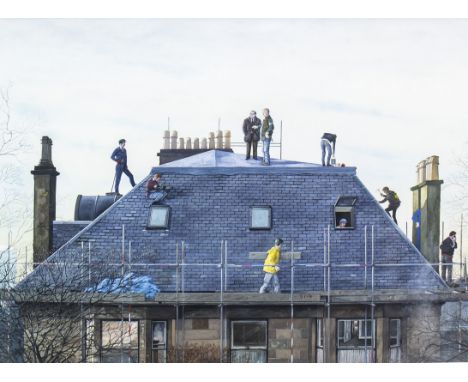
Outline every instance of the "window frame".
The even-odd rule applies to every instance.
[[[148,217],[147,224],[146,228],[149,230],[165,230],[169,229],[171,211],[171,207],[167,205],[157,203],[153,203],[150,205]],[[156,226],[151,224],[151,218],[153,209],[164,209],[168,212],[166,214],[165,225],[163,226]]]
[[[154,361],[154,353],[163,352],[163,355],[164,361],[159,363],[165,363],[167,362],[167,358],[168,336],[168,324],[167,320],[159,320],[155,319],[157,320],[151,320],[151,359],[153,363]],[[156,348],[154,345],[154,339],[153,335],[154,331],[154,324],[156,323],[164,323],[164,342],[163,347],[158,347],[159,345]]]
[[[363,318],[338,318],[336,325],[337,328],[336,333],[336,346],[337,350],[344,350],[363,349],[368,348],[375,349],[376,341],[376,320],[368,318],[367,320]],[[365,344],[369,339],[372,344],[368,345],[352,346],[340,345],[340,341],[342,338],[344,342],[345,337],[340,336],[340,322],[343,322],[344,326],[346,321],[351,322],[351,336],[350,341],[353,337],[353,327],[354,321],[358,321],[358,331],[357,336],[358,340],[364,340]],[[362,327],[362,322],[366,321],[371,321],[372,325],[371,336],[365,337],[361,331]]]
[[[106,351],[111,350],[119,350],[121,353],[127,351],[136,351],[137,356],[135,364],[140,362],[140,320],[136,319],[129,320],[105,319],[101,319],[100,322],[100,331],[99,336],[100,340],[99,353],[99,359],[102,364],[103,362],[103,356]],[[120,348],[108,348],[103,345],[103,330],[105,322],[111,322],[126,323],[131,322],[132,324],[134,321],[137,325],[137,346],[132,348],[132,346]]]
[[[250,214],[249,229],[253,231],[257,231],[262,230],[267,231],[272,230],[273,226],[272,211],[272,207],[269,205],[253,205],[255,206],[250,206]],[[252,223],[253,223],[253,219],[254,209],[268,209],[269,215],[269,227],[254,227]]]
[[[358,200],[358,196],[346,195],[340,195],[337,199],[333,207],[333,223],[335,230],[340,231],[352,230],[356,229],[355,207]],[[339,223],[337,220],[337,213],[343,213],[350,214],[349,222],[350,226],[348,227],[339,227]],[[347,198],[354,199],[346,205],[339,205],[341,200]]]
[[[266,320],[232,320],[231,323],[231,337],[230,346],[231,350],[267,350],[268,348],[268,321]],[[260,323],[264,326],[265,334],[265,345],[259,346],[235,346],[234,343],[234,325],[237,323]]]
[[[389,342],[390,348],[392,348],[401,347],[402,343],[401,338],[401,318],[390,318],[389,323]],[[396,337],[391,335],[391,329],[392,321],[394,321],[398,322],[397,329],[397,335]],[[397,340],[397,344],[395,345],[391,345],[392,339],[396,339]]]
[[[316,347],[323,350],[324,346],[323,325],[323,319],[321,318],[317,318],[316,321]]]

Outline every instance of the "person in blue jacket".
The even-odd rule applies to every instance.
[[[119,195],[119,186],[122,174],[125,173],[129,178],[132,187],[134,187],[135,183],[133,175],[129,170],[127,166],[127,153],[125,147],[126,143],[126,139],[119,139],[119,146],[112,152],[111,159],[116,162],[115,185],[115,193]]]

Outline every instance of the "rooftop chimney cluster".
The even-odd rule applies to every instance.
[[[165,129],[163,139],[163,150],[201,150],[224,149],[231,149],[231,131],[227,130],[223,131],[219,130],[215,133],[210,131],[208,138],[201,138],[203,139],[195,138],[193,140],[189,137],[185,139],[181,137],[179,138],[176,130],[171,131]]]
[[[417,165],[417,184],[423,183],[427,181],[439,180],[439,169],[438,171],[439,163],[439,157],[434,155],[429,157],[424,160],[420,161]]]

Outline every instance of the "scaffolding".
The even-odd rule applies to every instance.
[[[289,362],[294,363],[295,335],[295,329],[294,324],[296,299],[295,292],[300,292],[295,285],[295,274],[297,270],[310,268],[323,269],[323,288],[317,292],[322,292],[325,297],[323,317],[324,321],[323,330],[323,340],[324,354],[328,353],[331,348],[331,336],[330,327],[332,316],[332,306],[336,303],[332,296],[332,269],[350,269],[355,268],[363,270],[363,290],[368,291],[367,295],[359,302],[352,303],[364,306],[365,362],[373,362],[369,355],[374,353],[368,351],[368,327],[367,323],[369,316],[371,323],[371,350],[375,350],[375,329],[374,324],[376,303],[375,302],[375,268],[396,267],[426,267],[432,270],[434,265],[426,262],[412,263],[376,263],[375,258],[375,227],[366,225],[364,229],[363,262],[345,263],[332,261],[332,251],[331,228],[329,224],[323,231],[323,262],[295,262],[295,243],[291,240],[290,247],[289,275],[290,279],[289,298],[289,329],[290,333],[289,342],[290,351]],[[219,318],[219,362],[226,362],[225,353],[226,342],[229,337],[227,332],[226,309],[231,303],[225,299],[225,294],[229,292],[228,287],[228,279],[231,271],[236,271],[246,268],[262,270],[264,264],[256,262],[245,263],[229,262],[228,240],[220,240],[219,255],[219,261],[210,263],[202,262],[186,262],[186,241],[175,242],[175,262],[157,262],[147,263],[135,262],[132,249],[132,241],[126,239],[126,232],[125,225],[121,226],[120,263],[107,262],[109,267],[120,267],[120,277],[124,278],[127,272],[140,268],[172,269],[175,276],[175,301],[173,305],[175,309],[175,360],[181,362],[185,362],[185,307],[187,303],[186,294],[192,291],[186,291],[186,268],[202,268],[213,267],[219,269],[219,291],[213,291],[219,294],[218,306]],[[91,242],[81,241],[81,261],[67,265],[79,266],[83,278],[86,278],[90,287],[93,282],[91,274],[93,263]],[[122,300],[120,304],[121,326],[121,349],[125,348],[123,342],[125,321],[128,321],[129,335],[133,314],[131,300],[126,301]],[[83,325],[80,335],[85,336],[85,328]],[[57,262],[48,262],[47,265],[60,264]],[[122,363],[125,355],[122,349],[121,358]],[[83,303],[80,303],[80,308],[83,313]],[[84,350],[83,361],[87,358]],[[87,269],[87,277],[83,275]],[[466,263],[461,265],[466,268]]]

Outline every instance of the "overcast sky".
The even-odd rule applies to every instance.
[[[465,150],[468,137],[467,93],[468,89],[468,22],[458,20],[99,20],[0,20],[0,88],[9,86],[15,121],[30,127],[31,152],[22,158],[24,188],[32,191],[32,177],[29,172],[40,158],[40,136],[47,135],[54,140],[53,159],[59,173],[57,220],[72,220],[76,194],[93,195],[109,192],[114,175],[114,163],[108,158],[120,138],[126,137],[130,168],[138,182],[157,162],[168,115],[172,126],[183,137],[204,137],[217,128],[218,116],[222,121],[222,129],[232,129],[234,141],[240,141],[242,121],[251,109],[269,107],[276,126],[283,119],[284,158],[318,163],[320,159],[319,139],[324,130],[337,133],[337,160],[358,168],[358,176],[377,197],[376,188],[386,185],[397,191],[403,200],[400,215],[401,228],[411,217],[411,187],[415,182],[415,167],[418,161],[434,154],[441,157],[441,175],[445,180],[456,175],[454,160]],[[444,189],[444,219],[451,222],[460,211],[448,206],[449,189]],[[128,180],[123,176],[121,191],[129,191]],[[2,232],[0,244],[6,241]]]

